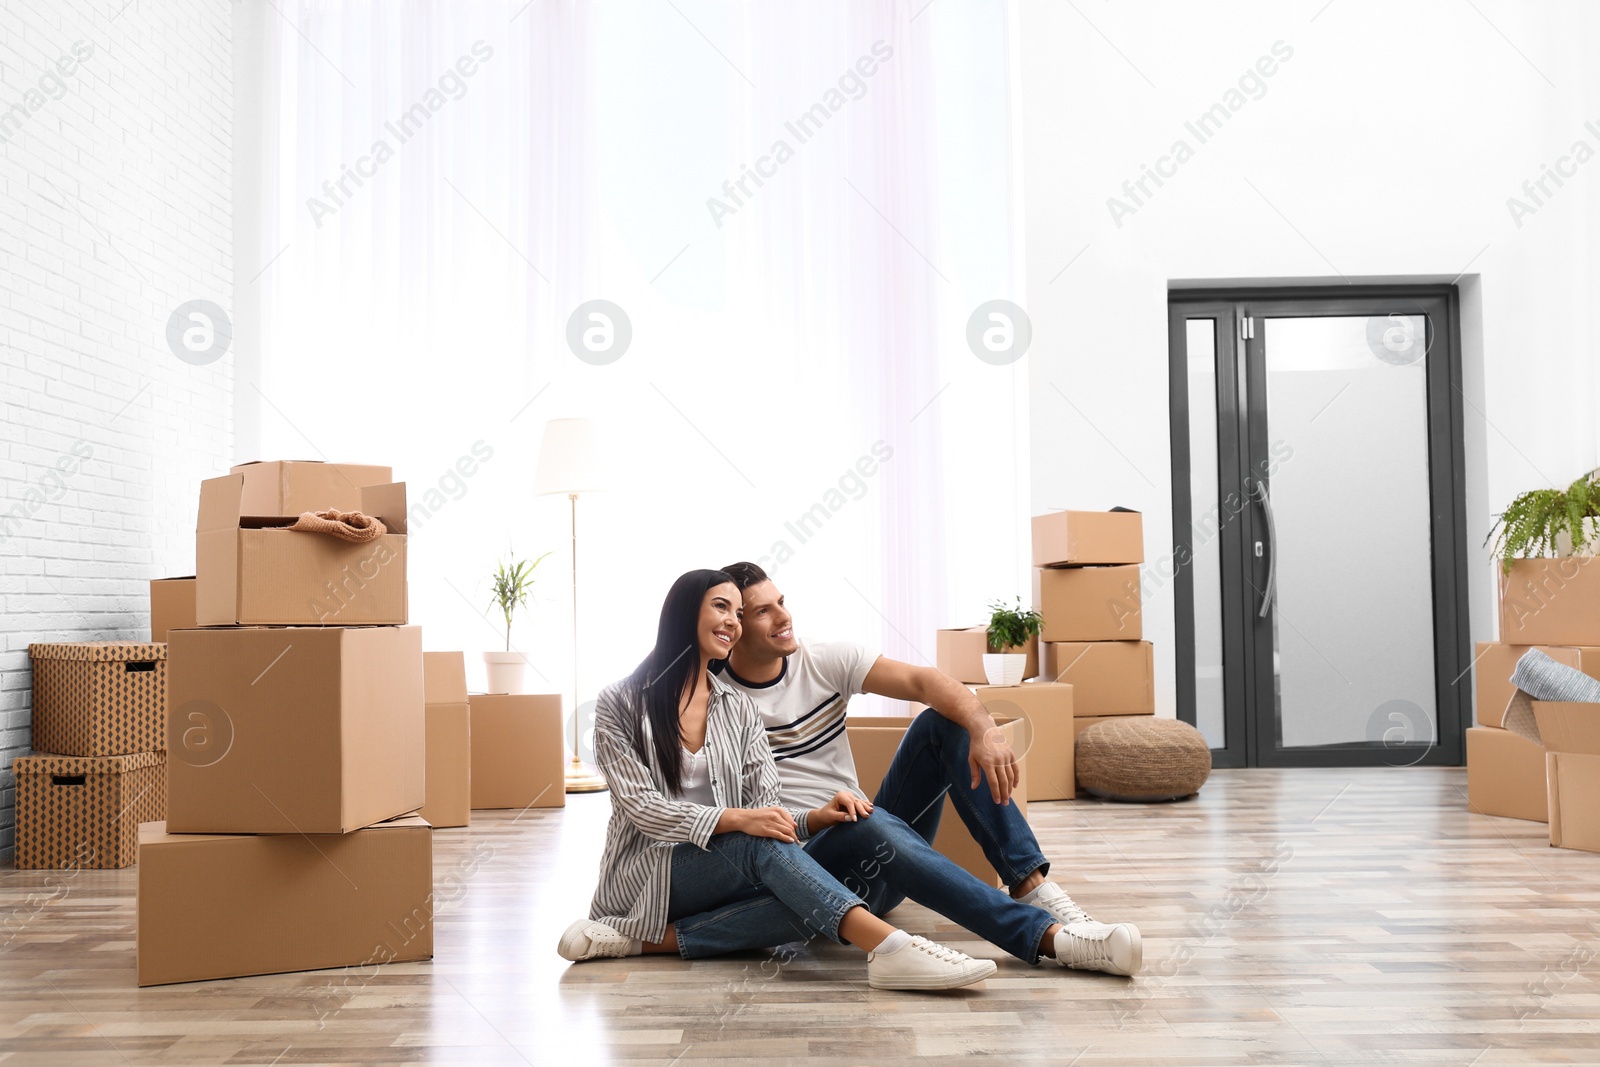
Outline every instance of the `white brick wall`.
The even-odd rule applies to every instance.
[[[226,309],[232,305],[230,5],[209,0],[85,4],[40,0],[8,0],[0,10],[0,506],[0,829],[0,855],[8,859],[14,842],[13,757],[29,751],[31,679],[26,647],[32,641],[147,637],[147,578],[192,572],[197,481],[225,468],[232,456],[232,355],[204,367],[176,359],[165,338],[168,317],[184,301],[206,298]]]

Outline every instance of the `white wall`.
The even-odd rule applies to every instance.
[[[0,367],[5,378],[0,432],[0,585],[5,608],[0,627],[0,854],[9,854],[14,840],[12,758],[29,751],[31,678],[26,647],[36,641],[148,638],[147,578],[192,572],[197,482],[231,459],[231,362],[226,357],[205,367],[180,361],[167,344],[167,322],[176,307],[195,298],[231,304],[229,11],[226,5],[190,0],[152,5],[7,4],[0,12]]]
[[[1600,158],[1584,164],[1532,214],[1514,221],[1506,202],[1581,139],[1600,151],[1600,86],[1587,71],[1600,12],[1578,2],[1380,3],[1363,0],[1066,5],[1020,0],[1021,121],[1029,311],[1036,329],[1032,368],[1033,509],[1120,503],[1146,511],[1147,551],[1154,557],[1172,548],[1165,297],[1170,281],[1390,280],[1402,277],[1461,282],[1463,302],[1468,538],[1473,638],[1492,638],[1490,564],[1481,544],[1497,509],[1523,488],[1567,482],[1596,464],[1596,208]],[[1204,144],[1184,128],[1227,94],[1279,40],[1293,51]],[[1160,710],[1174,712],[1173,602],[1169,586],[1145,605],[1145,634],[1156,643]],[[1117,225],[1106,202],[1184,138],[1194,154]]]

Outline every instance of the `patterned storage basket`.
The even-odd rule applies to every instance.
[[[64,755],[99,756],[153,752],[165,748],[166,644],[150,642],[89,642],[81,643],[36,643],[28,646],[33,669],[32,747],[37,751]]]
[[[166,753],[159,751],[102,757],[39,755],[15,758],[13,765],[16,779],[16,867],[28,869],[122,868],[136,862],[139,823],[166,818]]]

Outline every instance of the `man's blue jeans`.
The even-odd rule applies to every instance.
[[[1035,870],[1049,869],[1029,826],[1014,805],[996,806],[985,782],[972,791],[967,763],[968,737],[965,731],[929,709],[918,717],[906,733],[875,800],[874,814],[860,821],[835,825],[808,839],[804,851],[879,916],[909,898],[949,918],[1027,962],[1038,962],[1038,945],[1054,918],[1042,909],[1014,901],[1007,893],[981,882],[931,847],[948,790],[962,819],[1009,886],[1017,884]],[[786,943],[815,935],[793,911],[759,887],[752,887],[746,897],[675,922],[682,957],[695,958]],[[674,864],[674,901],[679,882]]]
[[[668,908],[668,921],[677,919],[680,952],[687,958],[716,953],[699,951],[699,927],[707,912],[718,916],[733,930],[744,926],[743,914],[759,909],[764,925],[781,936],[773,945],[823,934],[839,942],[838,924],[847,911],[864,903],[821,867],[798,845],[734,831],[713,836],[706,850],[688,842],[673,846]]]

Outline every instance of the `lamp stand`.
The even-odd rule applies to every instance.
[[[578,610],[576,508],[578,494],[570,492],[572,571],[572,604],[573,626],[572,630],[574,690],[573,705],[573,733],[572,758],[565,771],[565,792],[570,794],[605,791],[608,787],[604,777],[594,768],[580,760],[580,736],[578,673]]]

